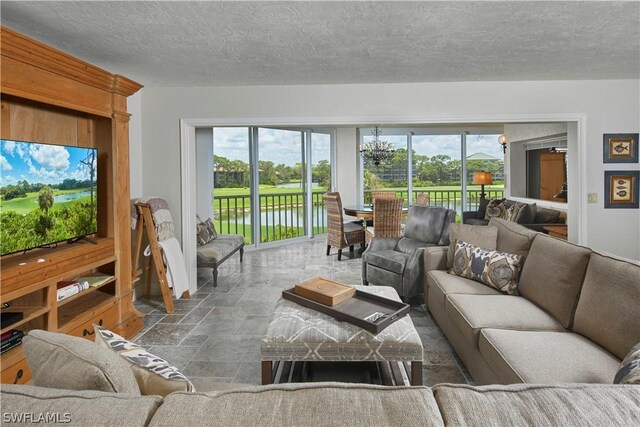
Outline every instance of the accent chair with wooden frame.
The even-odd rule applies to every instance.
[[[327,256],[329,255],[332,246],[338,249],[338,260],[341,261],[342,252],[342,248],[349,247],[351,253],[353,253],[355,244],[359,244],[364,247],[365,239],[364,229],[361,223],[357,222],[344,222],[342,205],[340,196],[341,195],[337,192],[323,194],[323,199],[327,211],[328,223],[327,246]]]

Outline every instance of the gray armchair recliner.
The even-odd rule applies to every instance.
[[[372,238],[368,247],[363,254],[362,269],[362,280],[364,285],[371,285],[390,286],[394,287],[401,297],[406,300],[423,292],[422,283],[424,271],[423,253],[425,247],[449,245],[449,224],[455,221],[456,212],[445,208],[414,205],[410,207],[403,237],[399,238]]]

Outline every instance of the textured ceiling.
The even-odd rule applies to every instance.
[[[2,24],[61,49],[110,71],[123,74],[148,86],[207,86],[342,83],[597,79],[639,78],[640,70],[640,10],[638,2],[445,2],[113,2],[1,1]]]

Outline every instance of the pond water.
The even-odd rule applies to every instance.
[[[59,195],[54,197],[54,201],[57,202],[62,202],[60,203],[72,201],[77,199],[85,197],[89,197],[91,195],[91,191],[90,190],[86,190],[86,191],[79,192]],[[95,195],[96,194],[94,190],[94,197]]]

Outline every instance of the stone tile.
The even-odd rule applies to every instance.
[[[236,332],[237,334],[244,335],[265,335],[269,318],[268,316],[247,316]]]
[[[233,383],[242,384],[257,385],[261,385],[261,365],[259,361],[255,361],[251,362],[242,362],[237,373],[233,380]]]
[[[224,319],[222,318],[218,319],[207,317],[197,325],[196,324],[192,332],[195,335],[207,335],[211,340],[211,337],[223,334],[232,334],[236,332],[245,319]]]
[[[177,346],[195,326],[193,325],[185,325],[165,324],[157,323],[137,340],[137,343],[143,346],[154,345],[170,345]]]
[[[232,307],[236,305],[242,297],[243,297],[244,293],[236,293],[232,294],[220,293],[212,293],[202,302],[200,306],[209,307]]]
[[[260,350],[262,335],[222,335],[215,337],[210,337],[204,345],[197,351],[192,360],[196,361],[200,360],[209,361],[256,361],[260,360]]]
[[[209,313],[212,309],[212,307],[206,307],[198,306],[190,312],[184,316],[184,317],[180,322],[180,324],[197,324],[205,318]]]
[[[188,377],[201,377],[234,378],[239,370],[240,362],[203,361],[190,361],[181,373]]]
[[[208,335],[202,335],[190,334],[184,338],[180,344],[180,346],[191,347],[201,347],[206,341],[209,337]]]
[[[433,352],[429,352],[425,351],[423,357],[423,365],[438,365],[451,366],[458,367],[458,364],[452,354],[448,352],[441,353]]]
[[[175,366],[179,370],[183,370],[190,361],[197,350],[197,347],[162,346],[154,346],[148,351],[165,360]]]
[[[423,384],[427,386],[432,386],[441,383],[455,383],[466,384],[467,382],[465,378],[456,366],[428,365],[423,367]]]
[[[186,315],[180,314],[168,314],[161,319],[159,323],[179,323],[185,316]]]

